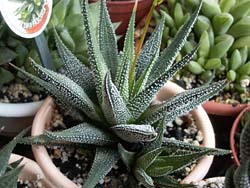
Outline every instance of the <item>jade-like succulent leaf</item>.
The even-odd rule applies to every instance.
[[[119,66],[117,71],[118,71],[116,75],[116,79],[115,83],[121,95],[124,99],[126,101],[128,100],[129,96],[129,76],[131,64],[133,62],[134,56],[134,30],[135,22],[136,6],[135,6],[132,13],[129,24],[127,32],[125,37],[125,41],[123,51],[121,55],[121,62]]]
[[[65,73],[67,77],[68,77],[76,83],[83,88],[83,89],[88,95],[89,96],[93,95],[94,91],[93,92],[94,88],[93,85],[95,84],[94,81],[94,79],[91,70],[79,61],[74,55],[65,45],[60,38],[55,28],[54,27],[54,32],[55,40],[58,52],[60,56],[63,63],[63,68],[65,69]]]
[[[235,170],[235,166],[233,164],[227,171],[225,176],[225,180],[224,185],[225,183],[225,188],[235,188],[234,182],[233,178]]]
[[[150,188],[154,187],[154,182],[152,178],[148,175],[146,174],[148,173],[144,172],[146,171],[140,168],[136,168],[134,171],[134,174],[137,180],[138,181],[143,184],[146,188]]]
[[[47,131],[42,135],[32,137],[24,138],[22,141],[22,143],[34,144],[39,145],[57,145],[61,143],[66,145],[69,144],[88,144],[102,146],[113,144],[117,142],[116,138],[114,136],[107,132],[90,124],[86,123],[83,123],[68,129],[62,131],[54,132]]]
[[[31,128],[26,128],[28,129],[25,129],[20,133],[10,142],[6,145],[0,150],[0,176],[2,176],[5,172],[8,166],[8,161],[13,150],[16,145],[20,140],[28,131]]]
[[[67,77],[59,73],[54,72],[43,67],[39,65],[32,61],[32,65],[40,78],[49,83],[55,88],[60,91],[61,94],[64,95],[64,99],[69,103],[85,113],[85,114],[91,118],[95,119],[99,119],[98,115],[96,111],[96,107],[95,106],[81,87],[73,81]],[[51,89],[49,88],[43,88],[46,89]]]
[[[115,134],[123,140],[131,143],[144,142],[148,142],[153,140],[156,138],[157,134],[154,129],[151,125],[145,125],[127,124],[123,124],[119,125],[116,125],[110,128],[115,132]]]
[[[113,149],[104,147],[98,147],[96,151],[95,158],[90,171],[88,175],[88,177],[84,184],[83,188],[94,188],[98,182],[102,179],[109,173],[112,168],[117,162],[119,159],[119,155],[117,151]]]
[[[211,84],[207,86],[203,86],[189,90],[183,92],[175,96],[170,98],[157,107],[154,111],[146,113],[146,116],[142,122],[143,123],[153,124],[154,123],[162,119],[165,115],[165,121],[166,123],[170,121],[174,120],[174,118],[179,116],[191,110],[217,93],[224,88],[226,84],[225,80],[217,82]]]
[[[20,166],[20,167],[12,169],[12,170],[7,172],[7,173],[2,176],[0,176],[0,187],[3,188],[17,188],[17,184],[18,176],[20,173],[23,167],[24,166]]]
[[[243,130],[241,134],[240,141],[240,157],[241,161],[250,160],[250,119],[249,119],[245,122]]]
[[[126,166],[129,169],[127,170],[131,170],[131,167],[133,167],[133,164],[135,160],[136,154],[136,152],[131,152],[125,149],[122,145],[122,144],[119,143],[118,146],[118,151],[123,162]]]
[[[117,70],[118,65],[120,64],[119,62],[120,60],[119,59],[117,45],[116,37],[114,29],[107,10],[106,4],[106,0],[101,0],[101,2],[100,6],[101,6],[100,10],[99,31],[98,40],[99,38],[99,44],[100,50],[107,65],[111,72],[112,79],[115,79],[115,75]]]
[[[105,117],[109,123],[111,125],[124,124],[128,123],[126,122],[131,118],[130,113],[128,110],[124,101],[116,87],[113,83],[112,81],[109,73],[107,73],[105,77],[104,87],[103,88],[103,92],[102,109]]]
[[[236,188],[246,188],[250,187],[250,180],[249,176],[250,168],[250,161],[248,160],[241,163],[241,164],[235,171],[233,179],[234,180],[234,184]]]
[[[84,0],[82,8],[83,20],[86,42],[87,40],[89,58],[91,67],[91,69],[93,72],[95,79],[95,83],[97,95],[100,103],[101,103],[102,97],[102,88],[105,75],[107,71],[107,66],[99,48],[98,41],[95,34],[90,21],[89,18],[90,13],[89,12],[88,1]]]
[[[130,110],[132,114],[135,119],[140,117],[140,116],[146,109],[150,104],[153,98],[157,92],[178,70],[186,65],[191,59],[197,50],[197,48],[195,48],[195,49],[185,56],[180,62],[175,64],[162,75],[158,77],[158,78],[148,85],[146,86],[144,90],[143,90],[137,95],[129,101],[128,107]]]
[[[169,47],[168,47],[163,51],[161,56],[160,57],[156,62],[153,68],[152,74],[151,74],[149,83],[154,80],[160,75],[161,75],[169,69],[172,65],[180,50],[184,45],[186,40],[194,25],[197,19],[199,13],[202,6],[202,0],[200,4],[190,18],[182,27],[178,32]]]

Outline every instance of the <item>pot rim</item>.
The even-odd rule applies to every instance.
[[[33,153],[36,160],[40,166],[44,173],[47,178],[56,186],[61,188],[76,187],[76,185],[70,180],[61,172],[58,169],[53,163],[47,152],[46,148],[43,146],[32,146]],[[208,116],[203,108],[200,106],[196,109],[191,112],[197,124],[201,124],[199,127],[203,134],[204,138],[202,145],[208,147],[215,147],[215,138],[213,128]],[[32,136],[38,135],[43,133],[45,125],[49,122],[52,115],[52,112],[55,105],[52,98],[48,97],[45,101],[41,108],[38,112],[34,120],[32,128],[32,133],[31,131]],[[211,165],[213,160],[213,156],[207,156],[201,159],[200,159],[196,166],[193,170],[181,183],[188,183],[200,180],[204,178],[208,171]],[[175,88],[179,92],[185,91],[181,87],[169,81],[161,90],[167,89],[167,85]]]
[[[250,104],[240,104],[236,106],[234,106],[230,104],[220,103],[212,101],[207,101],[202,105],[204,109],[205,109],[207,113],[213,115],[224,116],[229,117],[227,116],[235,117],[246,107]]]
[[[46,187],[47,188],[53,188],[46,178],[45,177],[41,169],[38,164],[34,161],[26,157],[16,154],[11,153],[10,157],[8,162],[9,164],[19,160],[22,159],[20,166],[24,165],[24,166],[20,174],[19,175],[19,179],[23,180],[27,180],[31,181],[33,180],[37,180],[38,177],[41,181],[42,185]]]
[[[41,100],[39,101],[24,103],[4,103],[0,102],[0,117],[25,117],[34,116],[41,106],[44,101],[45,100]]]
[[[235,136],[237,130],[240,123],[240,121],[242,117],[246,111],[250,111],[250,105],[246,107],[240,112],[240,113],[235,120],[231,129],[230,134],[230,146],[232,153],[233,159],[236,165],[238,166],[240,165],[240,161],[237,154],[238,153],[235,146],[235,140],[234,136]]]

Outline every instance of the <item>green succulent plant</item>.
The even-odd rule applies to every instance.
[[[249,87],[248,87],[250,79],[250,58],[249,54],[250,34],[250,1],[230,0],[203,0],[203,7],[192,32],[180,53],[177,61],[181,59],[182,56],[194,49],[199,42],[200,46],[197,54],[192,59],[184,71],[180,72],[181,75],[189,75],[190,73],[196,75],[201,80],[208,82],[215,80],[227,78],[231,83],[224,89],[241,93],[248,93],[248,100],[242,97],[242,102],[246,102],[249,101]],[[199,4],[200,0],[170,0],[167,5],[161,6],[161,13],[165,15],[166,20],[163,37],[163,43],[168,46],[184,21],[188,19],[193,11]],[[155,12],[155,18],[159,21],[161,16],[159,13]]]
[[[221,90],[226,84],[225,80],[183,92],[158,105],[151,105],[152,100],[158,91],[176,71],[185,66],[199,48],[196,48],[182,59],[178,64],[174,61],[179,51],[183,46],[198,16],[201,4],[195,11],[184,25],[170,46],[159,55],[162,35],[165,19],[163,18],[149,39],[145,44],[138,58],[135,72],[131,72],[131,65],[134,59],[134,30],[136,6],[133,11],[125,39],[123,52],[118,54],[116,36],[107,11],[105,0],[101,0],[98,30],[98,35],[94,33],[89,19],[90,15],[87,0],[83,4],[82,10],[83,18],[83,24],[88,47],[90,67],[83,65],[64,44],[55,30],[55,39],[59,53],[63,62],[65,75],[51,71],[31,61],[36,73],[33,75],[17,67],[16,68],[53,95],[59,105],[81,119],[83,123],[68,129],[57,132],[46,131],[43,135],[23,138],[21,143],[49,145],[92,145],[96,146],[95,158],[87,180],[82,187],[92,188],[109,172],[120,158],[130,171],[131,187],[138,187],[142,184],[146,187],[151,187],[155,185],[175,187],[182,187],[170,175],[206,155],[225,155],[229,151],[211,148],[199,147],[179,141],[174,141],[170,139],[165,139],[163,135],[166,124],[177,116],[189,111]]]
[[[22,160],[23,159],[21,159],[10,164],[8,164],[9,159],[12,152],[12,151],[21,138],[25,135],[28,129],[25,129],[10,142],[6,145],[0,150],[0,187],[9,188],[16,188],[17,186],[17,182],[19,173],[20,173],[24,166],[20,164]]]
[[[240,166],[237,167],[233,165],[228,170],[226,174],[225,184],[225,188],[246,188],[250,187],[250,173],[249,175],[250,169],[250,139],[249,141],[250,135],[250,112],[247,111],[244,115],[242,119],[243,121],[242,122],[244,127],[241,134],[240,139],[240,146],[239,150],[240,154]]]

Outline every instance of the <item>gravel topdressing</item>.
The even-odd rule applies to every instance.
[[[45,98],[46,97],[44,93],[40,93],[32,92],[23,84],[17,83],[12,83],[12,84],[0,87],[0,102],[5,103],[23,103],[39,101]]]

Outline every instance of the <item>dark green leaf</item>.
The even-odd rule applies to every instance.
[[[93,164],[89,173],[88,178],[85,182],[83,187],[88,188],[94,188],[97,183],[105,177],[105,175],[107,175],[115,164],[116,164],[119,159],[119,155],[117,151],[109,148],[101,147],[103,148],[97,148],[95,158]]]

